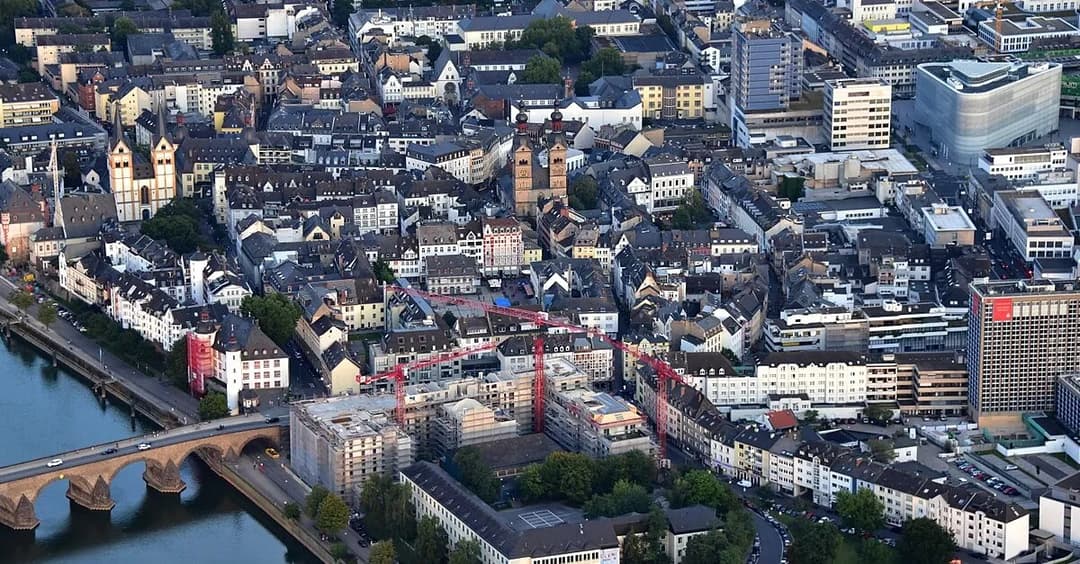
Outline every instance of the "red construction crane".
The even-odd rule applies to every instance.
[[[529,320],[539,325],[566,329],[573,332],[580,332],[600,339],[622,352],[649,366],[655,372],[657,379],[657,387],[655,417],[660,458],[666,458],[667,397],[669,381],[684,383],[683,378],[666,362],[641,352],[609,336],[600,329],[583,327],[558,319],[550,318],[547,313],[501,306],[459,296],[435,294],[410,287],[392,285],[387,287],[391,291],[403,293],[434,302],[463,306],[480,309],[488,313],[495,313],[513,318]],[[534,426],[542,431],[544,407],[543,344],[542,337],[538,337],[534,342],[534,362],[536,373],[534,384]]]
[[[405,418],[405,410],[404,393],[406,377],[406,371],[422,369],[449,362],[475,354],[492,350],[496,348],[499,343],[491,342],[469,348],[441,353],[428,358],[416,360],[408,363],[395,366],[392,370],[368,376],[357,374],[356,381],[362,385],[370,384],[382,380],[393,380],[396,399],[395,410],[395,419],[402,428],[404,428]]]

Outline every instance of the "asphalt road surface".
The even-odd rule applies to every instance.
[[[0,483],[53,472],[63,472],[77,466],[128,455],[139,451],[138,444],[145,443],[150,445],[147,451],[170,445],[221,434],[272,426],[281,423],[267,423],[261,414],[225,419],[218,422],[200,423],[147,435],[92,446],[0,468]],[[52,467],[46,465],[52,459],[62,459],[62,464]],[[225,427],[219,431],[219,425]]]

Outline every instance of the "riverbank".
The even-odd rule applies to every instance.
[[[5,300],[0,300],[0,322],[5,339],[18,338],[52,359],[54,363],[65,365],[71,373],[84,381],[97,394],[106,394],[128,406],[133,412],[141,415],[156,426],[166,429],[183,425],[188,421],[186,416],[178,414],[175,410],[163,406],[167,401],[142,388],[115,376],[114,372],[133,371],[129,366],[117,364],[107,368],[83,350],[72,345],[54,332],[44,327],[35,327],[37,321],[10,311],[13,306]],[[330,563],[334,561],[327,549],[316,536],[285,517],[281,510],[261,492],[252,486],[229,468],[215,465],[209,457],[203,457],[200,452],[199,457],[219,476],[247,498],[320,561]]]

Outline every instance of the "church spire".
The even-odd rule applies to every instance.
[[[168,138],[166,124],[166,114],[164,106],[164,102],[159,108],[157,119],[157,135],[158,139],[164,138]]]
[[[123,139],[123,129],[120,109],[118,101],[114,100],[112,104],[113,131],[112,132],[113,139],[112,140],[114,146]]]

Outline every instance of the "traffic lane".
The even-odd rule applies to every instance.
[[[202,427],[190,426],[171,431],[166,435],[151,434],[98,445],[41,458],[0,469],[0,482],[10,481],[51,472],[57,472],[108,458],[114,458],[139,452],[138,445],[146,443],[151,446],[144,451],[150,451],[157,448],[213,436],[222,433],[228,433],[266,427],[270,425],[261,419],[257,421],[244,421],[227,424],[223,423],[217,424],[203,423]],[[58,458],[63,460],[63,464],[49,468],[47,462]],[[217,429],[220,424],[225,429]],[[106,452],[111,448],[114,452]]]
[[[759,563],[768,564],[779,564],[783,557],[783,549],[784,549],[782,537],[775,526],[755,511],[751,511],[755,530],[760,540],[760,544]]]

